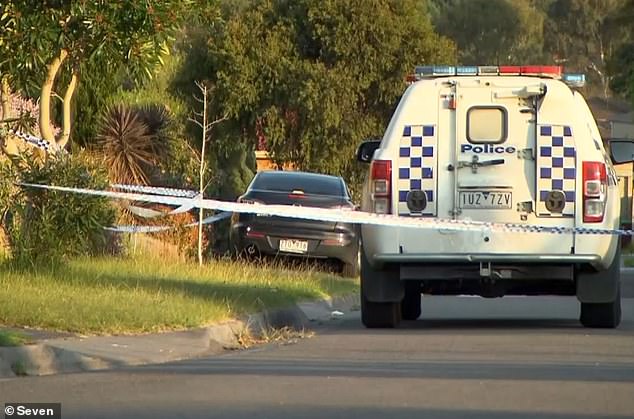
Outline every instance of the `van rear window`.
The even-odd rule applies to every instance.
[[[507,113],[505,109],[500,107],[471,107],[467,113],[467,138],[469,142],[476,143],[501,143],[505,141],[507,137]]]

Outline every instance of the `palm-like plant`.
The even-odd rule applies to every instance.
[[[148,169],[154,165],[160,160],[160,156],[156,153],[155,138],[150,131],[148,126],[140,116],[137,110],[121,105],[117,105],[110,109],[102,116],[100,132],[97,138],[99,146],[104,156],[109,172],[111,181],[118,183],[148,183]]]

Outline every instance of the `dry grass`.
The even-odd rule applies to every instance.
[[[258,345],[270,343],[278,343],[291,344],[295,343],[300,339],[310,338],[314,336],[314,332],[305,330],[306,329],[297,330],[287,327],[281,328],[266,328],[256,335],[248,328],[242,331],[237,337],[240,347],[246,349]]]

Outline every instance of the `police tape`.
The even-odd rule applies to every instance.
[[[65,150],[57,144],[48,141],[39,137],[26,133],[12,129],[9,129],[8,132],[13,135],[21,139],[25,142],[32,145],[45,151],[52,151],[56,152]]]
[[[175,226],[143,226],[130,225],[126,226],[121,226],[105,227],[105,230],[120,233],[153,233],[162,232],[179,228]],[[200,224],[205,225],[212,224],[227,218],[231,216],[231,213],[225,212],[204,218]],[[186,228],[197,227],[200,223],[196,222],[197,223],[190,223],[182,226]]]
[[[191,190],[170,188],[139,185],[115,184],[111,185],[112,188],[124,190],[132,192],[136,192],[160,195],[184,197],[189,198],[193,198],[199,195],[199,192]]]
[[[283,205],[269,205],[253,203],[237,203],[203,198],[199,196],[195,198],[108,191],[25,183],[20,183],[21,186],[29,187],[133,201],[148,202],[169,205],[213,210],[230,213],[252,213],[261,215],[278,216],[290,218],[358,224],[439,230],[478,231],[492,231],[514,233],[582,234],[583,235],[621,235],[630,236],[634,235],[634,230],[534,225],[529,225],[514,223],[487,222],[471,220],[456,220],[380,214],[349,210]]]

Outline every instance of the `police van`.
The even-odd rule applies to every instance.
[[[620,200],[616,174],[588,105],[577,89],[586,81],[582,74],[563,74],[560,66],[498,66],[476,67],[426,66],[416,68],[415,76],[402,97],[381,141],[362,142],[356,158],[370,164],[363,191],[362,210],[376,213],[461,221],[477,221],[519,225],[524,231],[510,231],[498,225],[482,230],[434,229],[369,225],[361,226],[361,282],[362,322],[368,327],[396,327],[401,319],[415,320],[421,315],[421,294],[500,296],[509,295],[576,295],[580,303],[580,322],[587,327],[617,327],[621,319],[620,292],[620,248],[618,235],[587,233],[589,229],[619,229]],[[541,231],[538,227],[562,227],[559,234]]]

